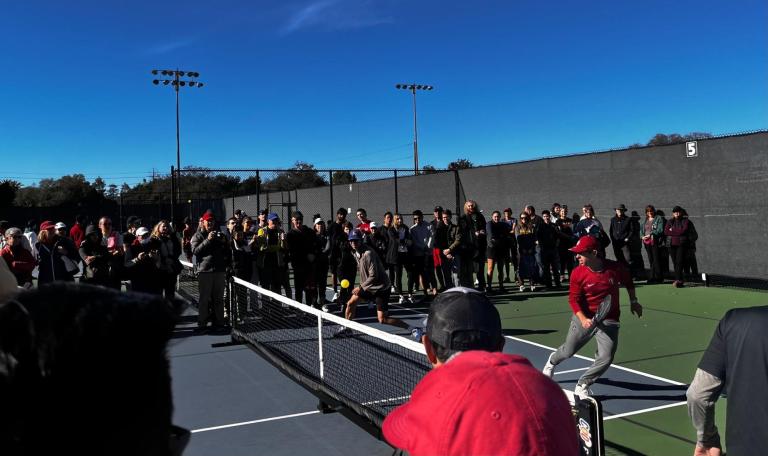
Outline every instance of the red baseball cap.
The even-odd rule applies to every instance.
[[[215,220],[215,216],[210,212],[205,212],[201,217],[200,219],[204,221],[206,221]]]
[[[40,226],[40,231],[47,230],[54,230],[55,228],[55,224],[53,221],[47,220],[48,221],[43,221]]]
[[[588,235],[580,237],[576,245],[568,250],[578,254],[586,252],[599,250],[600,246],[598,241],[595,237]]]
[[[558,385],[535,369],[525,357],[497,352],[469,351],[460,354],[447,363],[429,372],[415,388],[409,402],[397,408],[386,417],[382,428],[385,439],[393,446],[406,450],[413,456],[428,455],[475,455],[506,454],[524,456],[569,456],[578,454],[577,433],[568,399]]]

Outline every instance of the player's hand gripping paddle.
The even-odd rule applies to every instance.
[[[592,327],[595,328],[606,318],[609,313],[611,309],[612,300],[611,295],[607,295],[601,302],[595,314],[592,319]]]

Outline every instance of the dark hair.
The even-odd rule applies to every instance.
[[[656,216],[656,210],[654,206],[652,205],[647,205],[645,209],[645,210],[646,215],[649,211],[652,215]]]
[[[446,209],[443,211],[443,215],[447,215],[450,218],[452,215],[452,211],[450,209]]]
[[[392,212],[390,211],[386,211],[384,214],[384,218],[387,218],[385,217],[389,216],[393,218],[394,218],[394,216]]]
[[[554,211],[554,208],[557,207],[562,207],[560,203],[554,202],[556,203],[553,203],[552,207],[552,211]]]
[[[237,222],[237,219],[235,217],[231,217],[227,219],[227,224],[229,224],[231,222]]]
[[[492,212],[492,216],[496,214],[500,214],[498,215],[501,216],[501,212],[497,210],[495,210]]]
[[[83,224],[85,223],[86,219],[86,217],[82,214],[77,214],[75,217],[75,219],[76,223]]]
[[[367,211],[363,208],[358,208],[356,212],[362,213],[364,215],[362,216],[367,216]]]
[[[535,207],[531,205],[527,205],[525,208],[525,209],[529,209],[531,213],[535,213]]]
[[[543,210],[541,214],[542,216],[547,215],[551,215],[550,211],[545,209],[546,210]]]
[[[413,211],[413,216],[423,216],[423,214],[421,210],[417,209]]]
[[[594,213],[594,209],[592,205],[589,203],[583,205],[583,209],[588,209],[592,212]]]
[[[348,212],[346,208],[340,207],[336,212],[337,216],[339,214],[341,214],[345,216],[349,213]]]

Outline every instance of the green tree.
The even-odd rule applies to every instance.
[[[349,184],[357,182],[357,178],[356,175],[347,170],[342,170],[338,171],[334,171],[332,175],[333,184],[336,185]]]
[[[703,139],[712,137],[712,133],[702,132],[692,132],[684,135],[682,135],[675,133],[668,134],[658,133],[649,140],[647,144],[649,146],[656,146],[680,143],[686,141]]]
[[[422,174],[433,174],[438,173],[438,170],[432,165],[427,164],[422,167]]]
[[[7,180],[0,181],[0,207],[8,207],[12,206],[17,194],[22,187],[21,183],[14,180],[5,179]]]
[[[291,190],[305,188],[309,188],[327,185],[327,183],[319,174],[313,165],[305,162],[296,162],[293,168],[288,170],[282,171],[273,178],[263,183],[263,191],[272,191]]]
[[[104,180],[99,176],[94,181],[92,185],[96,192],[103,196],[105,194],[106,190],[106,184]]]
[[[447,168],[450,170],[457,170],[473,168],[474,164],[467,159],[460,158],[448,164]]]

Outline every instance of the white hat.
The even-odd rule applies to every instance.
[[[136,235],[139,236],[143,236],[151,232],[145,227],[139,227],[136,231]]]
[[[314,225],[315,225],[319,224],[324,223],[323,219],[319,217],[314,220]]]
[[[55,228],[56,230],[60,229],[67,228],[66,224],[63,223],[63,222],[59,222],[55,224]]]
[[[369,226],[371,228],[378,228],[380,225],[376,222],[371,222]]]

